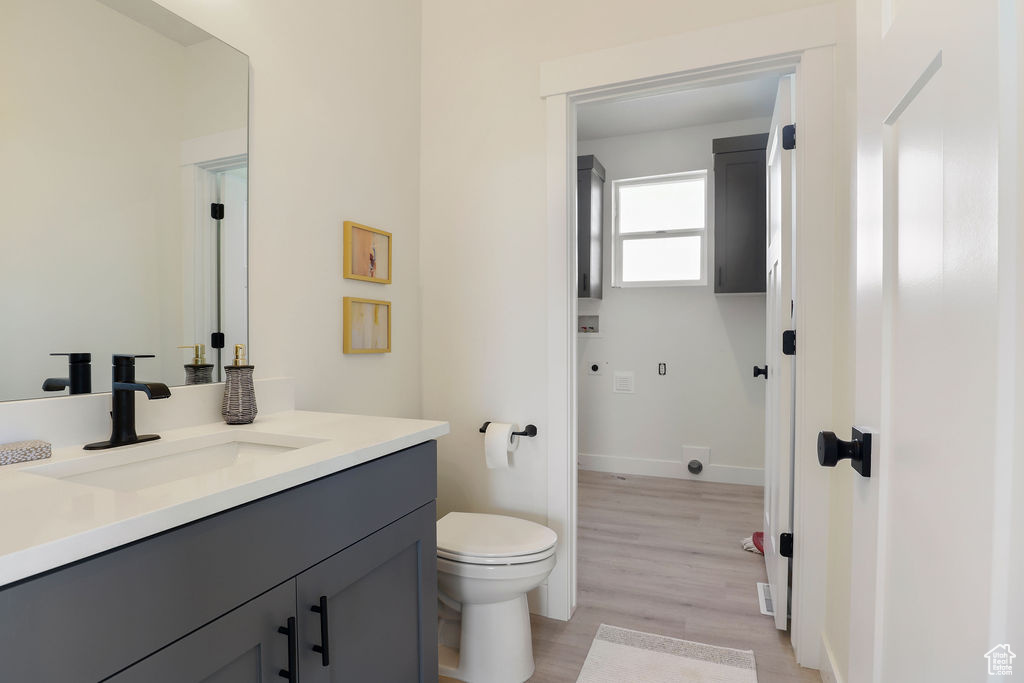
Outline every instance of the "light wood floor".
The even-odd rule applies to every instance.
[[[579,482],[579,535],[578,606],[571,621],[564,622],[533,616],[532,623],[536,672],[530,683],[575,683],[600,623],[705,643],[754,651],[759,683],[821,680],[817,671],[801,668],[796,663],[787,634],[777,631],[771,618],[759,614],[755,582],[766,581],[763,557],[742,550],[741,540],[761,528],[762,489],[754,487],[580,471]]]

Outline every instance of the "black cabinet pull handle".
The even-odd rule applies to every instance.
[[[755,365],[753,368],[753,377],[756,378],[763,375],[767,380],[768,374],[768,367],[767,365],[762,368]]]
[[[321,645],[314,645],[311,649],[315,652],[321,654],[322,666],[327,668],[330,664],[329,643],[329,630],[328,615],[327,596],[320,596],[318,605],[312,605],[311,611],[320,615]]]
[[[297,652],[297,638],[296,617],[289,617],[287,621],[287,627],[278,627],[278,633],[286,635],[288,639],[288,669],[283,669],[279,670],[279,676],[286,679],[291,683],[297,683],[297,666],[296,662]]]

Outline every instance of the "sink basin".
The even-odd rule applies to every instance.
[[[223,474],[226,470],[242,467],[252,468],[260,462],[279,457],[288,452],[325,441],[317,438],[237,430],[172,441],[158,441],[115,449],[62,462],[55,462],[24,469],[29,473],[102,488],[135,492],[190,478]]]

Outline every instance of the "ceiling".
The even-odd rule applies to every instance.
[[[97,0],[101,3],[172,40],[186,47],[203,41],[213,37],[208,33],[179,17],[162,6],[148,0]]]
[[[695,89],[681,90],[640,97],[581,104],[578,109],[577,132],[579,140],[589,140],[722,122],[756,118],[771,118],[778,82],[777,74],[744,81]]]

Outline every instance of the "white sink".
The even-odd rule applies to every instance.
[[[269,459],[282,457],[284,453],[325,441],[318,438],[238,430],[170,441],[158,441],[112,449],[95,455],[87,455],[71,460],[51,463],[24,469],[23,471],[42,476],[98,487],[122,491],[138,492],[165,484],[195,477],[217,476],[229,469],[252,468]]]

